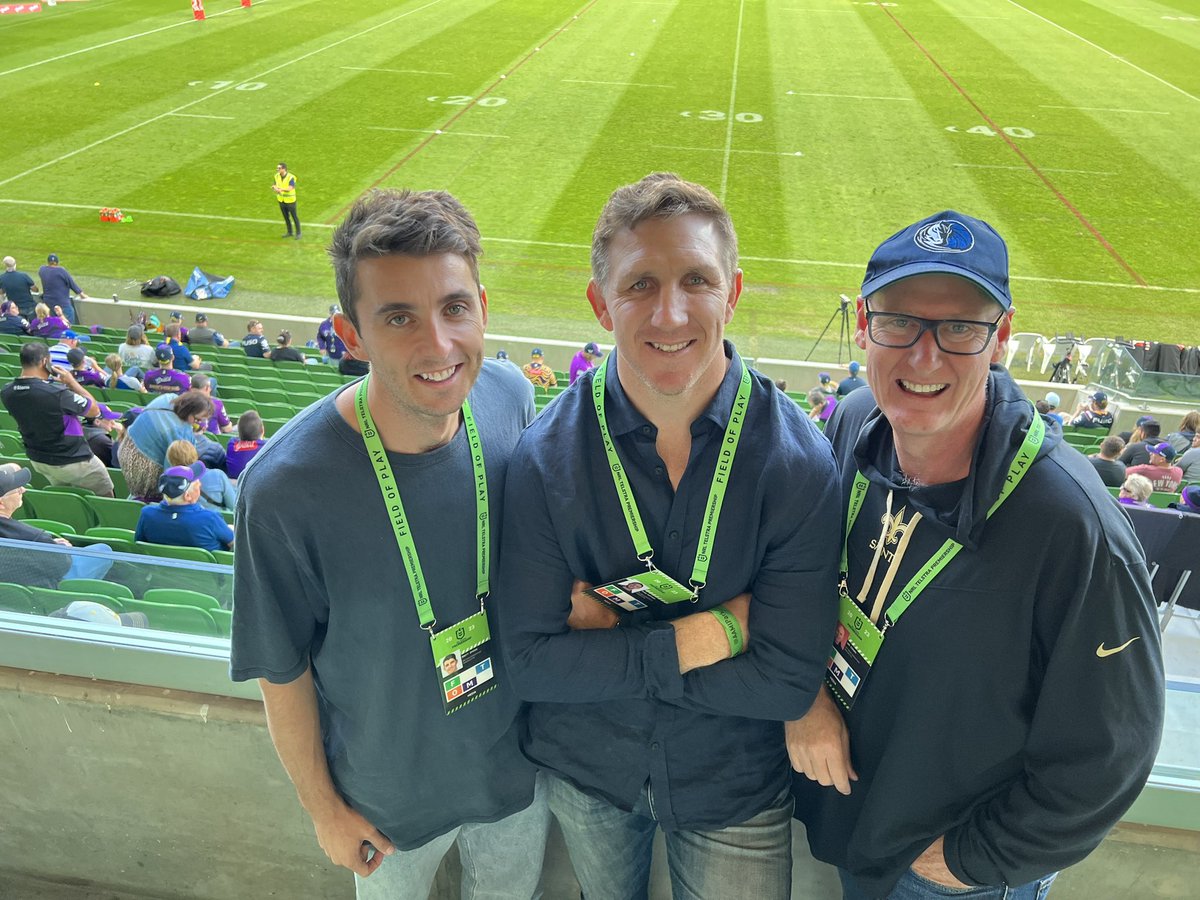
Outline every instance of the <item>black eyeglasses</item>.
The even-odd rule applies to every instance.
[[[976,355],[985,350],[1004,316],[1003,312],[994,322],[946,319],[932,320],[904,314],[866,310],[868,336],[876,345],[899,349],[914,346],[926,331],[932,331],[937,345],[943,352],[955,355]]]

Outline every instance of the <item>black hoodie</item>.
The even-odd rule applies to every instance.
[[[843,467],[843,498],[859,469],[871,483],[849,541],[849,591],[857,598],[879,538],[889,489],[894,514],[913,531],[885,601],[889,602],[949,537],[965,545],[890,630],[850,712],[846,712],[852,761],[860,777],[849,797],[796,776],[797,817],[805,821],[813,855],[851,871],[866,893],[883,898],[920,853],[944,834],[947,867],[965,884],[1019,886],[1079,861],[1093,850],[1139,794],[1153,763],[1161,736],[1164,690],[1159,634],[1144,556],[1130,524],[1087,459],[1048,430],[1040,452],[1021,482],[990,520],[985,516],[1036,413],[1004,369],[991,367],[984,424],[968,478],[952,484],[913,489],[899,473],[891,428],[868,389],[854,392],[839,405],[826,430]],[[894,518],[869,601],[899,548]]]

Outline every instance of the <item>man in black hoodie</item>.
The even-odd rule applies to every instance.
[[[825,430],[840,461],[848,515],[841,618],[824,689],[807,716],[787,725],[797,804],[814,855],[839,867],[846,899],[935,897],[972,887],[971,898],[1042,898],[1058,870],[1084,859],[1135,800],[1152,767],[1162,728],[1164,690],[1158,628],[1144,557],[1130,525],[1086,458],[1059,440],[1002,367],[1013,315],[1005,243],[987,223],[947,210],[902,230],[881,245],[870,261],[857,305],[856,343],[866,351],[869,387],[844,399]]]

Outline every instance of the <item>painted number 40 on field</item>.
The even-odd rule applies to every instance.
[[[725,112],[717,110],[702,110],[697,112],[689,111],[684,111],[679,114],[683,117],[692,117],[706,121],[724,121],[727,117]],[[736,113],[732,118],[739,123],[757,123],[763,121],[763,115],[749,112]]]
[[[965,133],[989,136],[997,136],[997,132],[988,126],[980,125],[969,128],[962,131],[956,126],[946,126],[945,130],[954,133]],[[1026,139],[1035,137],[1035,133],[1031,130],[1026,128],[1009,126],[1002,128],[1003,133],[1011,137]]]

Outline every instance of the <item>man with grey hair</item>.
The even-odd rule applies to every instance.
[[[329,247],[341,308],[333,327],[355,357],[371,362],[370,375],[311,405],[260,450],[240,477],[231,669],[234,680],[259,679],[272,739],[329,859],[354,871],[359,898],[425,900],[443,855],[457,842],[463,869],[463,896],[529,900],[537,890],[549,818],[531,763],[519,752],[520,706],[495,640],[495,613],[488,595],[500,542],[498,527],[504,473],[521,428],[534,417],[533,391],[517,371],[483,357],[488,298],[478,279],[479,233],[471,215],[447,192],[373,192],[355,202]],[[297,486],[325,484],[337,472],[336,491],[307,491]],[[352,530],[330,529],[330,521],[355,523]]]
[[[615,348],[599,367],[585,372],[525,431],[509,469],[500,596],[505,653],[518,691],[531,705],[524,752],[546,771],[550,805],[562,828],[577,876],[588,900],[623,900],[646,896],[654,834],[664,830],[676,898],[787,898],[791,888],[791,804],[781,722],[807,710],[820,684],[835,616],[838,511],[836,470],[828,444],[788,398],[747,366],[723,335],[742,293],[736,235],[728,213],[710,190],[658,172],[614,192],[595,227],[588,297],[600,325],[614,334]]]
[[[4,271],[0,276],[0,290],[8,300],[13,302],[20,315],[28,319],[34,316],[36,302],[33,295],[40,295],[41,291],[32,277],[26,273],[17,270],[16,260],[10,255],[3,258]]]

